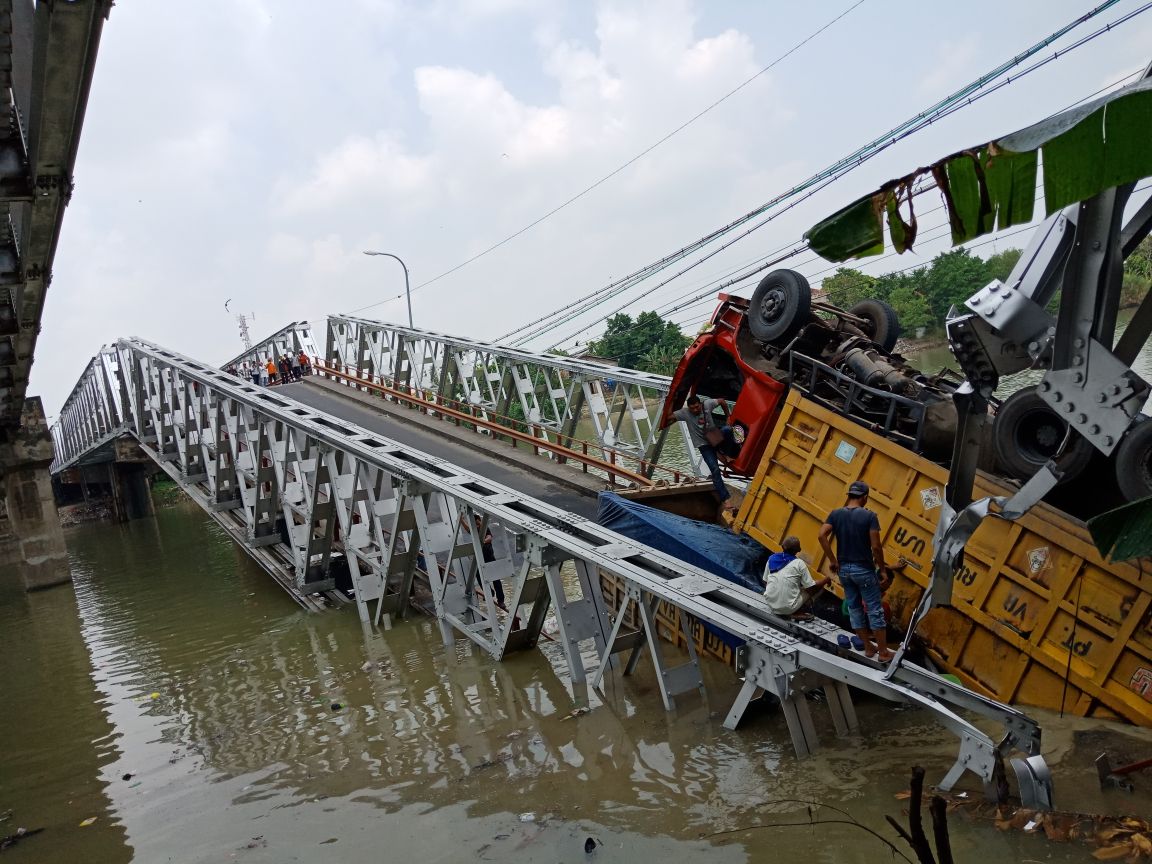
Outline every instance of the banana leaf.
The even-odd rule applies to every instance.
[[[892,218],[905,192],[927,176],[934,179],[945,202],[954,245],[1034,219],[1036,168],[1043,163],[1043,197],[1045,216],[1111,188],[1152,175],[1152,78],[1144,80],[985,144],[959,151],[890,182],[814,225],[804,236],[812,250],[833,263],[878,254],[884,250],[884,226],[887,221],[893,246],[899,253],[911,248],[915,233],[910,238],[905,224]]]

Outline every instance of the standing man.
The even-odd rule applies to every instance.
[[[886,622],[883,608],[879,574],[885,567],[879,522],[875,513],[867,508],[870,487],[862,481],[854,481],[849,487],[846,505],[831,512],[820,529],[819,540],[833,572],[838,574],[848,606],[851,625],[863,643],[865,655],[886,662],[893,658],[886,641]],[[836,553],[832,548],[832,537],[836,539]]]
[[[824,577],[818,581],[813,578],[808,567],[809,558],[801,552],[801,542],[796,536],[787,536],[782,542],[782,552],[772,554],[769,558],[764,574],[765,589],[764,596],[768,608],[775,614],[789,617],[795,620],[810,620],[813,616],[804,609],[810,602],[815,593],[831,582],[830,577]]]
[[[481,535],[481,542],[482,558],[484,563],[490,563],[495,561],[494,542],[492,532],[484,523],[483,517],[478,513],[474,517],[475,531]],[[508,610],[505,604],[505,597],[502,580],[498,579],[491,579],[491,585],[496,606],[501,610],[507,612]],[[471,533],[466,517],[462,515],[460,522],[461,526],[466,532]],[[479,579],[483,579],[482,567]]]
[[[722,407],[727,412],[731,412],[727,400],[707,398],[702,399],[694,394],[688,397],[684,407],[674,412],[672,417],[687,424],[692,445],[698,449],[702,459],[707,467],[716,492],[725,510],[732,510],[731,506],[727,504],[730,494],[725,485],[719,468],[718,453],[722,447],[733,451],[736,446],[730,427],[717,425],[712,412],[717,407]]]

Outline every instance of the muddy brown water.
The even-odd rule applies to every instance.
[[[893,859],[886,847],[860,828],[827,820],[854,819],[897,842],[884,814],[901,815],[900,793],[913,763],[940,779],[956,754],[956,741],[923,714],[874,700],[856,700],[865,733],[839,741],[822,706],[812,706],[825,748],[805,762],[794,758],[782,715],[768,707],[750,715],[737,733],[720,726],[739,685],[726,667],[706,666],[707,695],[687,694],[666,714],[647,665],[631,680],[610,673],[604,701],[574,718],[570,686],[554,643],[498,663],[461,640],[446,650],[432,621],[422,617],[366,633],[351,608],[319,615],[302,612],[193,505],[184,501],[128,526],[88,525],[67,532],[76,584],[28,596],[10,591],[0,596],[0,815],[0,836],[23,826],[45,830],[0,853],[2,862],[182,862],[541,861],[860,862]],[[1071,808],[1149,813],[1148,796],[1097,792],[1091,762],[1102,745],[1129,759],[1152,755],[1149,731],[1045,716],[1046,754],[1055,772],[1059,803]],[[1089,861],[1089,851],[958,817],[951,828],[957,861]]]

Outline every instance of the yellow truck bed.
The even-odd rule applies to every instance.
[[[974,690],[1007,703],[1035,706],[1089,716],[1121,719],[1152,727],[1152,558],[1117,564],[1105,561],[1093,545],[1084,523],[1043,503],[1015,523],[988,517],[966,547],[964,566],[956,576],[952,607],[931,610],[917,629],[933,661]],[[910,563],[885,595],[897,624],[905,627],[928,582],[934,534],[941,510],[948,470],[791,391],[733,526],[776,551],[785,535],[796,534],[826,572],[816,535],[828,511],[845,504],[847,484],[860,478],[871,486],[870,508],[878,513],[887,561],[903,557]],[[1010,493],[1008,485],[983,473],[977,479],[976,497]]]

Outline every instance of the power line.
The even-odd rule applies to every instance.
[[[1152,8],[1152,2],[1148,2],[1133,11],[1087,35],[1061,51],[1058,51],[1049,56],[1026,68],[1017,75],[999,83],[992,87],[971,97],[966,101],[950,108],[939,117],[931,118],[928,122],[934,122],[944,116],[948,116],[961,108],[965,107],[1005,86],[1009,83],[1013,83],[1019,80],[1028,74],[1069,53],[1076,48],[1080,47],[1125,22],[1133,18],[1137,15]],[[680,271],[674,276],[658,284],[655,288],[640,295],[627,303],[620,306],[611,312],[591,322],[586,322],[582,325],[585,329],[603,321],[640,299],[667,284],[679,275],[691,269],[695,266],[713,256],[717,252],[713,251],[688,267]],[[1133,78],[1142,76],[1144,73],[1144,69],[1139,69],[1134,72],[1128,74],[1097,90],[1078,99],[1056,112],[1065,111],[1080,104]],[[761,227],[774,216],[762,221],[735,239],[738,240]],[[801,201],[805,200],[821,188],[831,183],[833,180],[838,178],[833,177],[828,180],[820,187],[814,190],[810,190]],[[910,129],[901,136],[901,138],[893,139],[892,143],[896,143],[896,141],[913,134],[918,129]],[[555,326],[561,326],[574,318],[575,314],[571,316],[567,316]],[[825,273],[840,265],[834,265],[817,272],[816,276]],[[888,253],[888,254],[869,262],[864,262],[870,264],[891,256],[897,253]],[[921,194],[936,187],[932,185],[919,190],[914,194]],[[943,209],[943,204],[926,212],[931,213]],[[556,345],[562,344],[570,339],[575,337],[569,336],[561,340]],[[820,260],[818,256],[803,263],[799,266],[816,260]],[[732,245],[735,240],[720,248],[722,249]],[[698,296],[702,298],[709,293],[714,293],[710,291]],[[799,203],[799,201],[789,204],[789,208]],[[761,267],[751,272],[753,273],[766,268]],[[1039,191],[1040,185],[1038,182],[1037,188]],[[922,239],[936,239],[938,238],[924,238]],[[522,340],[516,344],[523,344]],[[1036,200],[1040,200],[1040,195]],[[546,329],[541,331],[546,333]]]
[[[845,17],[866,1],[857,0],[853,4],[782,54],[750,77],[615,169],[552,209],[515,232],[451,268],[430,279],[415,286],[411,290],[416,291],[438,281],[483,257],[517,238],[587,195],[606,182],[622,172],[715,109]],[[354,314],[397,298],[390,298],[354,310]]]
[[[805,198],[857,167],[889,147],[940,119],[1015,81],[1151,8],[1151,2],[1095,31],[1068,48],[1055,54],[981,93],[982,89],[1077,27],[1114,5],[1118,0],[1107,1],[994,69],[823,170],[731,223],[699,240],[684,249],[701,248],[790,198],[806,192]],[[527,334],[523,328],[499,338],[520,334],[515,343],[521,345],[572,320],[578,315],[621,293],[633,285],[616,286],[621,283],[613,283],[611,292],[604,294],[605,288],[569,304],[561,311],[581,307]],[[770,216],[721,248],[726,248],[770,221]],[[674,279],[716,254],[715,250],[674,275]],[[660,261],[673,261],[685,257],[680,251]],[[669,265],[645,268],[651,275]],[[598,295],[604,295],[593,303],[589,301]],[[601,316],[593,325],[609,316]]]

